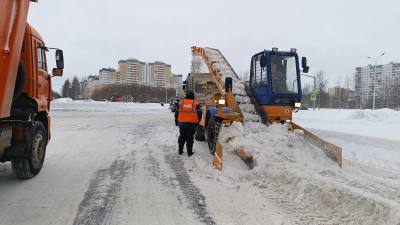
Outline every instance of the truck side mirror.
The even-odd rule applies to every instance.
[[[303,71],[304,73],[308,73],[309,71],[309,66],[307,64],[307,58],[306,57],[302,57],[302,65]]]
[[[186,88],[186,80],[181,83],[183,83],[182,87],[182,90],[185,90]]]
[[[266,67],[266,59],[264,55],[263,54],[260,58],[260,67]]]
[[[63,51],[59,49],[57,49],[55,54],[56,56],[56,61],[57,69],[61,69],[60,70],[64,69],[64,62]]]

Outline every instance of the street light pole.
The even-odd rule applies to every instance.
[[[167,94],[168,91],[167,84],[165,84],[166,96],[165,100],[165,104],[167,104],[167,96],[168,92]]]
[[[384,56],[385,52],[381,53],[377,58],[373,58],[368,56],[368,60],[369,59],[374,61],[374,72],[373,79],[374,77],[373,86],[373,105],[372,107],[374,111],[376,107],[376,68],[378,60],[383,56]]]

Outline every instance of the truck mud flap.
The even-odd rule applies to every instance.
[[[11,126],[4,126],[0,125],[0,158],[3,156],[5,149],[9,148],[11,146],[12,134],[12,130]]]
[[[323,150],[323,151],[329,158],[333,160],[341,167],[342,167],[342,148],[327,141],[321,138],[309,131],[304,128],[293,122],[292,121],[289,127],[289,130],[293,131],[297,129],[303,131],[304,137],[309,142]]]

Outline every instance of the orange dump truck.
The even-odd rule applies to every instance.
[[[46,52],[53,48],[48,48],[37,31],[27,23],[28,10],[31,2],[37,2],[37,0],[1,0],[0,3],[0,162],[4,162],[11,161],[12,167],[18,178],[26,179],[31,178],[39,173],[43,165],[47,144],[50,139],[50,120],[49,113],[52,96],[51,81],[52,76],[62,76],[64,67],[63,52],[59,49],[55,49],[56,61],[56,68],[54,68],[51,75],[47,71]]]

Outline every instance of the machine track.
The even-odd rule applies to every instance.
[[[259,115],[256,109],[256,106],[254,105],[246,91],[245,83],[241,80],[232,67],[221,52],[217,49],[209,48],[205,48],[205,53],[211,60],[214,65],[220,73],[223,80],[227,77],[231,77],[233,84],[233,89],[232,91],[239,106],[243,114],[244,118],[244,122],[261,122],[262,120]]]

